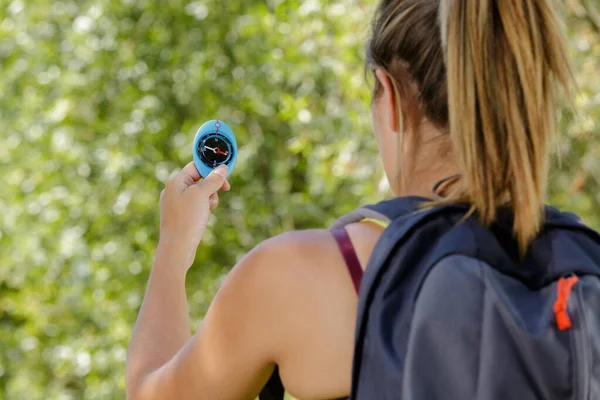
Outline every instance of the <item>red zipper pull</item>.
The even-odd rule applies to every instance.
[[[557,291],[557,298],[554,304],[553,309],[556,319],[558,329],[562,331],[570,329],[572,327],[572,323],[567,311],[568,301],[573,287],[579,280],[577,276],[572,276],[568,278],[560,278],[558,282]]]

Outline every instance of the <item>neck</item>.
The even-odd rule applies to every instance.
[[[435,196],[432,192],[435,185],[440,181],[460,174],[461,171],[453,160],[451,143],[447,134],[442,133],[437,129],[428,123],[423,123],[420,128],[418,134],[412,137],[419,138],[412,143],[406,143],[405,154],[410,154],[412,157],[405,157],[407,170],[410,171],[405,177],[404,188],[401,195],[406,195],[419,196],[429,198],[434,198]],[[452,190],[457,182],[455,179],[450,179],[438,188],[437,194],[443,196],[449,194]]]
[[[453,165],[447,164],[444,166],[440,166],[434,170],[430,166],[430,170],[425,173],[412,177],[407,183],[403,195],[413,196],[417,196],[434,199],[435,195],[433,192],[434,186],[441,181],[446,179],[448,180],[439,186],[436,192],[438,196],[445,196],[451,193],[458,180],[456,179],[447,179],[460,174],[460,171]]]

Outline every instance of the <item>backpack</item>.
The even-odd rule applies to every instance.
[[[467,205],[451,205],[422,210],[420,204],[426,199],[405,197],[382,202],[356,211],[340,219],[337,224],[342,225],[368,217],[384,219],[390,222],[375,247],[360,288],[351,395],[352,400],[431,400],[442,399],[457,400],[600,399],[600,236],[574,216],[546,206],[543,228],[524,257],[520,257],[517,244],[512,235],[512,214],[509,209],[500,210],[496,222],[489,228],[483,227],[475,217],[466,218]]]

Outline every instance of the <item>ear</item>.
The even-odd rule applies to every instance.
[[[397,106],[400,94],[395,91],[392,79],[388,73],[379,67],[375,72],[376,79],[378,80],[381,87],[380,99],[376,100],[381,103],[379,105],[384,113],[386,120],[387,127],[393,132],[398,133],[399,129],[398,122],[398,113],[399,109]]]

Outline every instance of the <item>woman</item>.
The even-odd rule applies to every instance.
[[[487,224],[494,220],[497,205],[508,203],[516,214],[514,232],[523,250],[539,230],[547,172],[549,143],[556,123],[555,84],[567,90],[571,76],[567,55],[557,17],[548,0],[497,1],[487,0],[464,2],[449,0],[381,0],[374,20],[372,36],[368,46],[368,66],[376,78],[372,106],[373,128],[389,183],[396,196],[415,196],[440,202],[468,202]],[[236,265],[217,294],[198,332],[190,338],[184,279],[212,211],[218,204],[218,190],[229,190],[224,167],[217,168],[207,179],[201,180],[192,163],[169,181],[161,196],[161,235],[149,284],[132,339],[127,368],[127,390],[129,399],[254,399],[277,370],[287,391],[301,399],[333,399],[349,395],[358,284],[362,270],[366,267],[372,251],[386,224],[373,218],[351,223],[335,233],[322,229],[286,233],[261,243]]]

